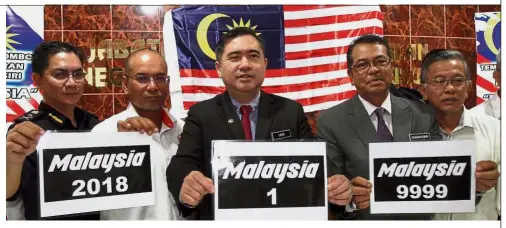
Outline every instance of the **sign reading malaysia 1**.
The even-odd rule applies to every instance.
[[[326,150],[324,142],[263,142],[225,141],[213,141],[213,158],[212,162],[215,191],[214,198],[215,220],[239,220],[243,219],[254,220],[271,220],[275,219],[288,220],[294,219],[309,220],[328,220],[327,205]]]
[[[375,214],[390,213],[436,213],[471,212],[475,211],[475,181],[474,177],[476,148],[474,141],[428,141],[424,142],[370,143],[370,180],[373,186],[373,190],[371,194],[371,213]]]
[[[106,210],[150,205],[154,204],[153,182],[152,177],[151,156],[152,141],[151,137],[134,133],[57,133],[47,132],[40,140],[38,147],[40,217],[46,217],[57,216]]]

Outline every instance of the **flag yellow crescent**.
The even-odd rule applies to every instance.
[[[202,19],[197,28],[197,41],[199,46],[204,53],[210,58],[214,60],[216,60],[216,55],[214,51],[211,48],[208,42],[207,35],[208,29],[211,23],[218,18],[225,17],[230,17],[230,16],[223,14],[219,13],[215,13],[207,16]]]

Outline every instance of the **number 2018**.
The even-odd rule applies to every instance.
[[[438,198],[442,199],[446,197],[448,193],[448,189],[446,185],[442,184],[440,184],[435,187],[431,185],[425,185],[422,187],[418,185],[410,185],[412,186],[401,185],[397,186],[397,193],[398,193],[397,197],[400,199],[404,199],[408,198],[408,196],[412,199],[417,199],[421,197],[422,196],[427,199],[430,199],[434,197],[434,196]]]
[[[99,180],[95,178],[91,179],[86,182],[83,180],[75,180],[72,184],[72,186],[77,186],[72,195],[73,197],[80,196],[84,196],[88,194],[91,195],[96,195],[100,193],[102,185],[106,187],[107,193],[113,193],[113,188],[112,190],[113,185],[110,176],[105,180],[101,184]],[[127,177],[121,176],[116,178],[116,183],[115,188],[116,192],[124,192],[128,190]]]

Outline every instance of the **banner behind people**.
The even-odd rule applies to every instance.
[[[33,109],[37,109],[42,98],[37,88],[33,87],[33,82],[31,76],[32,71],[31,66],[31,54],[34,48],[43,41],[44,25],[44,6],[7,6],[6,9],[6,68],[6,117],[7,127],[11,125],[16,118]]]
[[[496,92],[497,88],[495,85],[495,81],[493,78],[493,72],[496,66],[496,56],[501,46],[501,23],[500,12],[488,12],[486,13],[476,13],[475,15],[477,55],[477,67],[476,90],[477,99],[475,104],[477,105],[490,98]]]

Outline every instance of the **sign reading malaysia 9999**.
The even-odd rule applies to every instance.
[[[215,173],[215,220],[226,219],[327,219],[326,202],[327,202],[325,156],[325,144],[313,142],[234,142],[228,141],[222,142],[218,141],[213,143],[214,151],[213,169]]]
[[[151,170],[151,145],[140,137],[135,139],[136,145],[129,145],[136,136],[132,134],[116,133],[108,134],[106,138],[102,133],[50,133],[44,136],[44,140],[39,149],[40,179],[40,193],[41,217],[54,216],[97,211],[153,204],[153,188]],[[86,142],[79,145],[70,141],[79,138],[79,142]],[[57,138],[61,143],[54,145]],[[123,144],[116,144],[120,139]],[[47,148],[48,144],[52,148]]]
[[[385,143],[370,145],[371,179],[373,186],[373,192],[371,196],[371,213],[418,213],[469,212],[474,211],[474,191],[475,187],[474,174],[474,158],[475,150],[474,143],[469,141],[449,141],[445,142],[421,142],[399,143]]]
[[[470,200],[471,196],[471,179],[470,177],[471,173],[470,156],[447,156],[443,157],[387,158],[374,160],[374,172],[377,174],[374,176],[375,188],[375,198],[376,202],[387,201],[429,201],[452,200]]]

